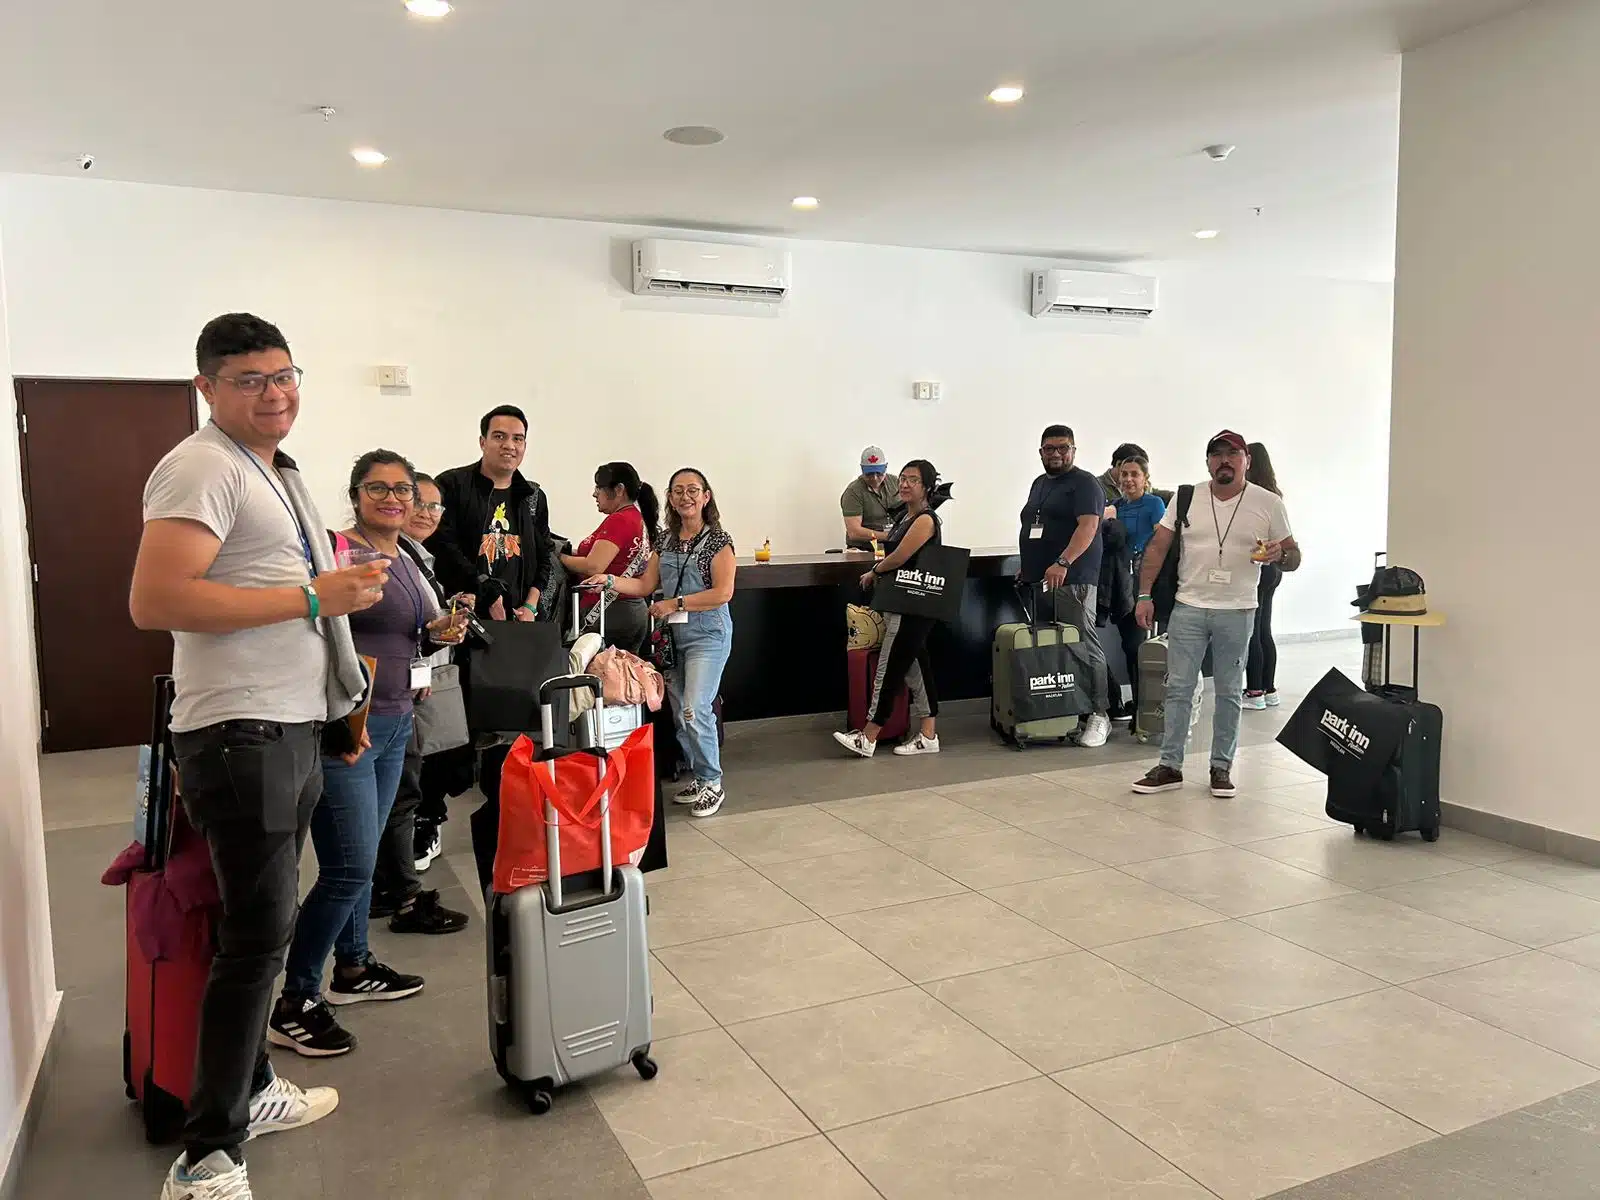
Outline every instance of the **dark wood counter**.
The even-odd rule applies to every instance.
[[[845,606],[862,600],[857,582],[873,561],[869,551],[830,554],[774,555],[770,563],[758,564],[749,556],[739,558],[732,609],[734,642],[723,680],[724,714],[728,721],[844,710],[847,699]],[[1021,618],[1013,581],[1019,559],[1015,547],[973,549],[958,622],[936,628],[930,643],[937,692],[942,700],[970,699],[989,695],[993,632],[999,624]]]
[[[869,551],[845,551],[847,552],[804,555],[774,555],[769,563],[759,563],[751,555],[737,558],[736,591],[854,584],[875,560]],[[1019,558],[1015,548],[985,548],[972,550],[968,578],[1012,577],[1018,568]]]

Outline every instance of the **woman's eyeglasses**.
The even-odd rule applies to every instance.
[[[418,502],[415,507],[417,512],[426,513],[436,517],[441,515],[445,510],[445,506],[439,502]]]
[[[677,499],[697,499],[705,493],[700,487],[690,487],[688,488],[673,488],[669,493],[672,498]]]
[[[373,500],[383,500],[392,495],[397,499],[410,502],[416,495],[416,486],[405,482],[393,484],[376,481],[361,484],[361,489],[367,497]]]

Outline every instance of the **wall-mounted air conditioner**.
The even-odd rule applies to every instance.
[[[1035,317],[1081,315],[1147,318],[1155,311],[1157,304],[1157,282],[1156,278],[1109,272],[1068,269],[1051,269],[1032,272],[1031,311]]]
[[[763,302],[780,302],[788,291],[790,276],[790,254],[786,251],[756,245],[697,242],[646,238],[633,244],[633,292],[640,295],[690,295]]]

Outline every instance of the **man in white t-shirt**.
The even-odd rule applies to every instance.
[[[1282,499],[1275,492],[1246,482],[1249,460],[1245,438],[1229,429],[1217,433],[1207,444],[1208,482],[1195,486],[1181,535],[1177,527],[1179,501],[1170,504],[1145,550],[1135,617],[1148,630],[1156,619],[1152,593],[1175,538],[1179,545],[1176,599],[1168,625],[1168,679],[1160,762],[1132,786],[1135,793],[1150,794],[1183,788],[1183,762],[1197,682],[1208,647],[1214,662],[1216,703],[1210,763],[1210,794],[1230,798],[1238,793],[1230,775],[1241,717],[1245,664],[1253,623],[1261,564],[1278,562],[1286,571],[1298,567],[1300,558]]]

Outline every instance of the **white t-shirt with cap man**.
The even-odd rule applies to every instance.
[[[1251,559],[1260,541],[1281,541],[1293,536],[1282,498],[1267,488],[1247,483],[1242,491],[1228,500],[1217,500],[1209,481],[1196,485],[1180,544],[1177,602],[1190,607],[1218,610],[1248,610],[1258,607],[1257,591],[1261,564]],[[1169,504],[1159,526],[1176,531],[1177,502]]]

